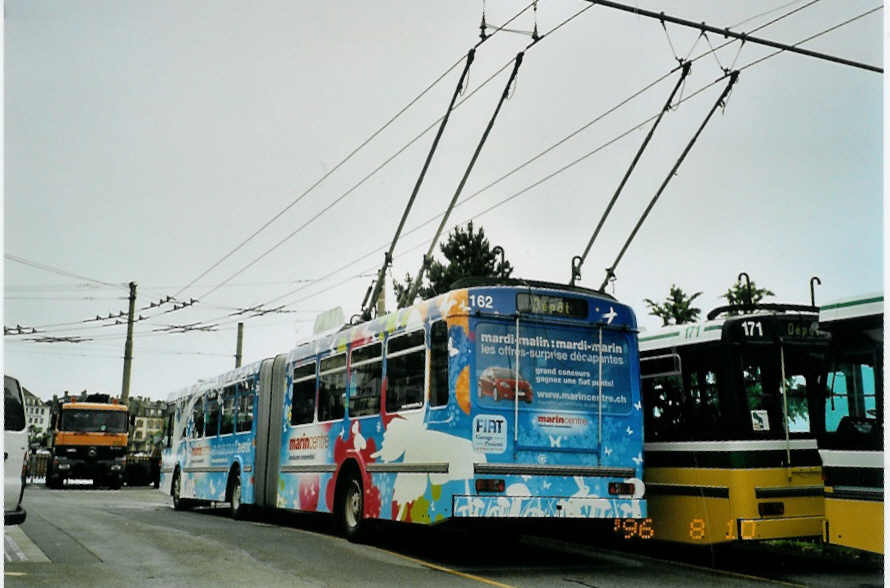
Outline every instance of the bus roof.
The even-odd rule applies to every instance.
[[[803,316],[799,314],[804,307],[785,309],[780,305],[773,305],[774,309],[763,309],[750,313],[735,315],[725,315],[717,318],[696,323],[666,326],[652,331],[641,332],[638,339],[641,352],[680,346],[692,345],[723,340],[724,324],[732,321],[747,320],[760,317]],[[814,318],[814,313],[807,313]]]
[[[362,323],[344,325],[340,330],[312,335],[298,342],[296,346],[286,354],[290,360],[312,356],[326,351],[335,352],[345,351],[349,344],[355,345],[379,339],[384,335],[419,329],[428,321],[471,315],[469,296],[479,291],[490,292],[499,291],[559,293],[599,300],[609,307],[609,313],[616,317],[613,308],[620,309],[627,321],[626,328],[636,329],[635,317],[631,308],[602,292],[560,284],[512,279],[508,280],[488,280],[476,279],[465,283],[462,287]],[[261,364],[273,358],[267,358],[202,381],[169,394],[167,401],[171,403],[207,390],[219,389],[229,384],[259,373]],[[502,314],[506,317],[515,317],[515,299],[509,313],[493,308],[489,314],[493,315]]]
[[[883,315],[883,293],[876,293],[871,295],[865,295],[833,301],[820,307],[819,317],[821,322],[828,322],[878,315]]]

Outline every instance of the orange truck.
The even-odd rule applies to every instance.
[[[54,418],[52,456],[47,470],[46,483],[48,487],[57,489],[62,488],[66,479],[91,479],[94,485],[105,485],[117,490],[122,486],[125,472],[129,422],[127,406],[109,400],[107,395],[94,395],[83,401],[69,401],[61,404]]]

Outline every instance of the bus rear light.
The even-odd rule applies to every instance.
[[[499,492],[501,493],[505,491],[505,481],[502,479],[477,479],[475,482],[475,487],[477,492]]]
[[[784,514],[784,502],[763,502],[758,504],[758,511],[761,517],[772,516],[780,516]]]
[[[608,486],[608,493],[611,495],[633,495],[635,491],[634,484],[630,483],[622,482],[610,482]]]

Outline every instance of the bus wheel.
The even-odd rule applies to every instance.
[[[364,517],[363,492],[361,483],[355,475],[351,475],[346,481],[339,510],[340,523],[340,527],[343,534],[349,541],[356,542],[360,541],[362,537],[364,527],[363,522]]]
[[[172,493],[174,510],[185,510],[188,504],[186,500],[181,497],[181,476],[178,469],[174,475],[172,486]]]
[[[241,501],[241,491],[240,474],[235,474],[231,481],[230,498],[230,513],[232,518],[236,520],[243,519],[245,514],[245,508]]]

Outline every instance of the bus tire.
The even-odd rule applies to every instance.
[[[173,499],[173,504],[174,510],[184,510],[188,508],[189,502],[185,499],[181,498],[181,476],[178,469],[174,474],[171,488],[171,492]]]
[[[241,501],[241,491],[240,472],[234,471],[230,480],[229,498],[230,508],[230,514],[233,519],[240,520],[245,518],[246,508]]]
[[[352,542],[360,542],[363,537],[363,533],[366,526],[364,519],[363,491],[361,482],[356,474],[349,474],[345,481],[338,510],[339,526],[341,532],[345,538]]]

